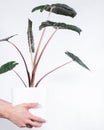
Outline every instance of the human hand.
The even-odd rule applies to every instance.
[[[37,107],[39,105],[36,103],[25,103],[18,105],[10,107],[12,108],[12,110],[11,108],[9,114],[8,119],[18,126],[19,127],[26,127],[30,128],[35,127],[41,127],[43,123],[47,122],[43,119],[39,117],[32,115],[29,111],[29,109]]]

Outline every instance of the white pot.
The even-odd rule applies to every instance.
[[[20,87],[18,88],[13,88],[12,91],[12,101],[13,105],[17,105],[23,103],[39,103],[39,106],[37,108],[33,108],[29,110],[30,112],[36,116],[38,116],[45,119],[47,118],[47,114],[46,116],[47,110],[46,111],[47,106],[46,108],[47,100],[47,92],[45,87],[43,85],[42,87],[32,88],[34,87],[30,88],[23,88],[25,87],[21,88]]]

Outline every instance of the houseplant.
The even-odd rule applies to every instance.
[[[27,75],[28,83],[27,85],[26,83],[18,73],[13,69],[19,64],[15,61],[10,61],[4,64],[0,67],[0,74],[2,74],[11,70],[15,71],[14,72],[19,78],[22,82],[26,88],[30,88],[34,87],[35,88],[39,87],[40,82],[46,77],[53,72],[66,65],[72,62],[73,61],[77,62],[80,65],[85,68],[89,70],[89,69],[77,56],[72,53],[68,51],[67,51],[64,53],[72,59],[72,60],[65,63],[51,70],[45,74],[37,81],[36,82],[37,69],[40,62],[44,54],[47,47],[54,35],[59,29],[63,29],[70,30],[77,32],[79,35],[81,31],[81,30],[79,27],[72,25],[61,22],[54,22],[49,20],[51,13],[56,13],[54,14],[68,16],[74,18],[76,15],[77,14],[75,10],[67,5],[58,3],[54,4],[48,5],[50,4],[42,5],[38,6],[32,9],[32,12],[37,12],[35,11],[40,10],[40,12],[46,11],[49,12],[48,17],[46,21],[41,23],[40,27],[39,25],[39,30],[43,30],[41,36],[37,45],[36,51],[34,45],[34,40],[32,28],[32,22],[29,18],[28,21],[28,29],[27,33],[28,39],[29,50],[31,58],[32,66],[32,70],[29,70],[27,64],[27,62],[21,51],[15,44],[10,41],[11,38],[15,36],[15,35],[5,38],[0,40],[0,42],[6,41],[16,49],[23,60]],[[49,36],[49,37],[45,44],[42,43],[43,37],[44,39],[45,32],[47,27],[52,27],[55,29],[51,36]],[[41,48],[42,45],[42,50]],[[30,73],[31,72],[33,73]]]

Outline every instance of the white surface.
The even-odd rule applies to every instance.
[[[47,112],[48,116],[48,126],[47,130],[104,130],[104,69],[104,14],[103,16],[104,9],[103,4],[104,6],[104,0],[64,0],[58,1],[60,0],[55,0],[54,3],[58,2],[65,3],[72,7],[76,10],[78,14],[75,19],[58,17],[56,20],[60,20],[68,22],[74,24],[78,26],[83,30],[80,36],[77,33],[70,31],[62,31],[57,32],[50,45],[46,55],[47,60],[43,58],[44,66],[40,66],[41,68],[39,71],[39,76],[45,72],[53,66],[53,67],[67,60],[67,56],[64,56],[64,51],[68,50],[74,53],[80,57],[88,66],[91,70],[91,73],[81,67],[75,63],[68,65],[47,78],[41,83],[41,87],[46,86],[48,90],[48,108]],[[21,47],[26,57],[28,57],[27,50],[23,49],[27,44],[26,40],[26,36],[27,26],[27,19],[30,18],[37,24],[40,19],[45,19],[46,17],[39,13],[35,14],[31,14],[31,9],[35,6],[40,4],[53,3],[53,0],[40,0],[42,1],[36,0],[35,1],[29,0],[0,0],[0,37],[3,38],[15,34],[20,34],[11,41],[15,41],[17,45]],[[0,94],[0,98],[7,99],[5,100],[11,101],[10,93],[12,86],[22,86],[21,82],[18,79],[13,72],[6,74],[0,75],[0,84],[1,89]],[[18,57],[16,52],[12,48],[8,48],[8,45],[4,46],[3,47],[3,43],[0,47],[0,64],[12,59],[20,62],[20,58]],[[18,130],[21,128],[18,128],[10,122],[4,119],[0,119],[0,129],[7,130]],[[35,33],[35,41],[37,42],[39,37],[39,33],[37,32],[36,27],[34,27]],[[20,70],[21,75],[24,76],[24,69],[20,69],[21,62],[15,70]],[[52,15],[52,19],[56,18],[56,15]],[[48,53],[50,53],[50,58],[48,54]],[[61,58],[58,57],[61,56]],[[22,129],[25,130],[25,128]]]

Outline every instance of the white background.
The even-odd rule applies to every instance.
[[[42,86],[46,86],[48,90],[48,111],[47,109],[48,117],[48,130],[104,130],[104,79],[103,81],[104,73],[104,29],[104,14],[103,16],[104,8],[104,4],[103,0],[57,0],[40,0],[0,0],[0,39],[15,34],[20,34],[12,39],[23,52],[28,59],[27,40],[26,36],[27,30],[27,21],[30,17],[34,22],[34,37],[36,44],[39,39],[40,33],[37,28],[41,20],[45,20],[47,17],[47,13],[40,14],[38,10],[37,13],[31,13],[31,9],[36,6],[41,4],[62,3],[67,4],[72,7],[77,11],[78,15],[74,19],[66,17],[58,16],[56,20],[56,15],[52,14],[51,20],[54,19],[53,21],[65,21],[70,24],[70,23],[80,27],[83,30],[80,36],[75,32],[63,30],[64,31],[58,31],[54,38],[53,38],[49,47],[46,53],[43,58],[43,63],[38,71],[37,77],[53,67],[54,67],[68,60],[64,53],[67,49],[68,50],[79,56],[87,65],[91,70],[90,72],[81,67],[74,62],[66,66],[55,73],[46,78],[40,85]],[[18,79],[13,72],[9,72],[6,74],[0,75],[0,97],[6,100],[11,101],[11,87],[16,86],[22,86],[21,82]],[[20,68],[22,64],[17,52],[13,48],[7,44],[0,43],[0,65],[6,62],[11,60],[15,60],[20,63],[16,69],[23,77],[25,81],[25,78],[23,68]],[[0,119],[0,129],[5,130],[18,130],[20,129],[9,121],[4,119]],[[51,28],[50,31],[54,31]]]

